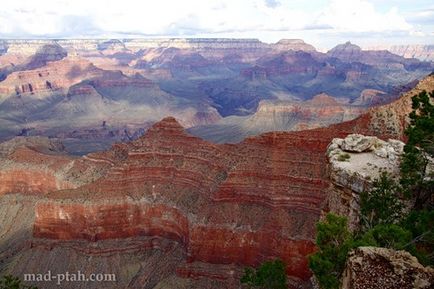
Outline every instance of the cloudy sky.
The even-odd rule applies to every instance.
[[[430,0],[308,0],[137,0],[1,0],[0,11],[0,38],[110,38],[149,37],[220,37],[257,38],[266,42],[274,42],[282,38],[300,38],[320,48],[329,48],[335,44],[349,40],[362,46],[397,44],[434,44],[434,2]]]

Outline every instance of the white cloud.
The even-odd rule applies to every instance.
[[[366,0],[345,0],[319,1],[279,0],[205,0],[95,0],[14,0],[3,3],[0,7],[0,37],[76,37],[116,35],[161,35],[174,36],[181,35],[192,36],[199,35],[220,36],[229,34],[260,38],[267,33],[280,32],[296,34],[302,31],[318,31],[325,30],[329,33],[359,33],[404,32],[410,35],[415,30],[405,19],[397,8],[391,8],[385,12],[378,11],[372,3]]]
[[[354,32],[358,33],[363,32],[400,31],[410,31],[412,27],[398,11],[396,7],[391,8],[387,13],[381,13],[375,10],[374,5],[367,1],[361,0],[333,0],[327,8],[321,13],[317,19],[317,24],[322,24],[329,25],[338,32]]]

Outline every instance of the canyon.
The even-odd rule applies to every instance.
[[[430,59],[407,58],[382,50],[364,50],[351,43],[340,44],[326,53],[317,51],[313,46],[298,39],[284,39],[270,44],[254,39],[173,39],[104,39],[0,40],[0,141],[8,140],[16,136],[42,136],[62,139],[67,150],[77,155],[108,149],[113,143],[135,140],[157,121],[172,115],[194,135],[217,142],[240,142],[243,138],[275,130],[290,131],[321,127],[355,118],[371,107],[388,103],[398,98],[402,92],[412,89],[417,81],[433,71],[434,67]]]
[[[390,139],[405,140],[403,132],[408,122],[407,116],[411,108],[411,97],[423,90],[434,91],[434,75],[429,75],[394,102],[369,109],[358,118],[321,128],[289,132],[275,131],[249,137],[236,144],[216,144],[191,135],[174,117],[166,117],[152,125],[142,135],[131,141],[112,145],[110,149],[79,156],[68,154],[59,140],[42,137],[18,137],[0,144],[0,224],[3,229],[0,236],[0,271],[20,275],[27,272],[44,273],[50,269],[56,272],[72,271],[114,273],[117,277],[116,283],[104,282],[104,288],[236,288],[244,266],[256,266],[265,260],[280,258],[285,262],[290,288],[312,288],[312,275],[307,265],[307,256],[316,250],[314,243],[316,222],[328,211],[349,210],[352,204],[343,202],[332,203],[330,196],[346,197],[340,189],[348,185],[340,183],[330,174],[334,171],[327,154],[333,139],[359,134],[379,137],[377,141]],[[62,288],[101,288],[99,283],[64,283]],[[325,95],[320,95],[317,99],[336,107],[336,102]],[[36,283],[44,288],[58,288],[55,282]],[[357,143],[354,135],[347,144]]]
[[[397,49],[396,54],[382,50],[364,50],[349,42],[339,45],[325,53],[299,39],[284,39],[270,45],[255,39],[165,39],[89,40],[72,39],[68,40],[0,40],[0,263],[0,272],[15,274],[75,271],[113,273],[118,281],[104,283],[104,288],[210,288],[237,288],[245,266],[256,266],[267,260],[279,258],[285,262],[290,288],[313,288],[312,274],[308,267],[307,256],[315,251],[316,222],[328,211],[342,213],[350,217],[351,224],[356,224],[357,194],[370,183],[364,175],[350,183],[341,181],[353,172],[333,158],[344,150],[343,144],[347,138],[363,138],[359,135],[374,136],[387,154],[379,162],[392,162],[387,152],[404,137],[413,95],[423,90],[434,91],[433,63],[418,50],[411,53]],[[100,283],[63,283],[61,288],[102,288]],[[55,281],[34,284],[44,288],[57,288]],[[364,272],[351,272],[347,275],[353,279]]]

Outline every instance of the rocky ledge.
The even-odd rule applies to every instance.
[[[351,252],[346,265],[346,269],[344,273],[343,282],[341,289],[363,289],[367,288],[372,289],[393,289],[397,288],[404,289],[424,289],[433,288],[434,284],[434,269],[430,267],[424,267],[418,262],[417,258],[405,251],[397,251],[385,248],[369,247],[359,247]]]
[[[389,139],[387,142],[376,137],[357,134],[352,134],[344,138],[334,138],[327,149],[327,154],[329,161],[329,172],[332,183],[328,199],[328,209],[339,214],[348,216],[350,226],[353,230],[358,224],[359,198],[359,194],[372,186],[372,182],[380,176],[383,171],[394,177],[399,175],[399,167],[400,157],[403,153],[404,143],[398,140]]]

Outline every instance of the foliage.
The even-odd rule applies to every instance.
[[[352,247],[352,235],[348,230],[346,218],[329,213],[326,217],[326,221],[317,223],[317,234],[316,243],[319,248],[319,251],[309,257],[309,265],[316,277],[322,288],[326,289],[339,288],[340,278],[344,269],[345,264],[348,252]]]
[[[342,153],[344,154],[339,154],[338,159],[338,161],[347,161],[352,157],[347,153]]]
[[[7,276],[3,276],[0,280],[0,289],[39,289],[36,287],[23,285],[20,279],[16,277],[9,275],[5,275]]]
[[[415,199],[415,209],[429,208],[433,208],[432,200],[434,189],[434,178],[427,177],[427,166],[429,157],[434,157],[434,105],[430,102],[434,100],[434,91],[428,94],[426,91],[424,91],[412,97],[412,106],[413,110],[410,114],[410,126],[406,129],[405,133],[408,138],[407,143],[404,148],[404,154],[401,163],[401,184],[408,194]]]
[[[285,264],[280,260],[274,260],[265,262],[257,269],[250,268],[246,268],[244,274],[241,278],[241,283],[246,284],[249,288],[266,289],[287,289],[287,278],[285,268]]]
[[[373,181],[373,188],[368,192],[361,193],[360,206],[360,217],[362,232],[371,229],[379,224],[393,224],[399,222],[402,216],[403,210],[403,205],[398,194],[400,189],[397,183],[385,172],[383,172],[378,179]]]
[[[409,249],[411,243],[412,237],[412,233],[396,224],[380,224],[363,234],[361,238],[355,242],[355,246],[368,246],[381,247],[399,250]]]
[[[422,264],[427,265],[434,265],[434,210],[421,210],[410,212],[408,216],[402,222],[402,226],[412,233],[412,242],[415,246],[415,249],[413,253],[419,260]]]

